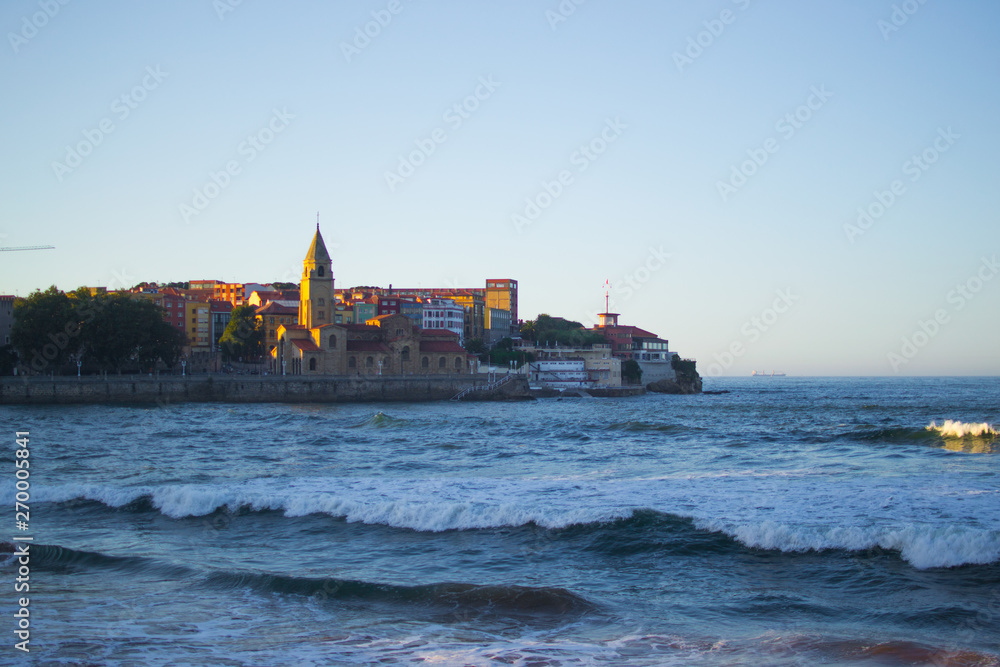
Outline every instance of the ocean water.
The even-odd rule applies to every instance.
[[[14,651],[14,586],[2,585],[0,664],[93,665],[954,665],[1000,665],[1000,435],[1000,378],[893,379],[721,378],[705,383],[728,394],[494,403],[0,407],[9,440],[0,457],[0,493],[10,536],[14,531],[14,430],[31,432],[31,653]],[[8,557],[0,576],[12,583],[16,567]]]

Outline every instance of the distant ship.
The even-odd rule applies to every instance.
[[[787,375],[785,373],[773,371],[770,373],[754,371],[752,371],[752,376],[761,377],[783,377]]]

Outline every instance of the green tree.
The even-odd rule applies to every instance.
[[[119,372],[128,364],[135,363],[143,370],[151,369],[159,359],[169,366],[176,362],[185,342],[182,334],[164,320],[164,310],[147,299],[135,299],[124,293],[114,293],[79,299],[78,311],[83,315],[82,338],[85,357],[95,362],[104,370]]]
[[[148,326],[143,327],[140,332],[136,356],[142,369],[154,368],[157,361],[162,361],[167,368],[172,368],[180,358],[186,341],[186,335],[163,319],[161,314],[156,322],[151,317]]]
[[[257,361],[261,356],[263,351],[264,335],[263,323],[257,319],[256,310],[253,306],[245,305],[234,308],[229,322],[220,340],[223,356],[228,360],[241,359],[245,361]]]
[[[641,378],[643,373],[642,369],[637,361],[633,359],[629,359],[622,362],[621,367],[621,374],[623,379],[629,384],[637,384],[641,383]]]
[[[15,300],[13,308],[14,323],[11,334],[11,344],[17,352],[23,366],[39,373],[55,370],[66,363],[80,349],[80,319],[73,299],[52,286],[44,292],[36,290],[29,297]]]
[[[477,338],[466,340],[464,347],[468,353],[480,355],[488,351],[482,340]]]
[[[532,341],[540,345],[557,345],[580,347],[606,342],[603,334],[585,329],[581,323],[541,313],[536,320],[525,322],[521,327],[522,338]]]
[[[13,370],[17,363],[18,357],[13,345],[7,344],[0,347],[0,376],[7,376],[12,374]]]

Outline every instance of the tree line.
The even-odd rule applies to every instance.
[[[15,300],[13,308],[14,321],[10,345],[0,352],[0,372],[8,376],[16,368],[19,374],[61,373],[69,369],[76,370],[76,361],[86,365],[88,371],[120,372],[127,369],[150,372],[160,361],[169,369],[180,359],[187,336],[164,320],[164,310],[149,300],[133,298],[124,292],[92,295],[86,287],[66,294],[53,286],[43,292],[37,290],[28,297]]]

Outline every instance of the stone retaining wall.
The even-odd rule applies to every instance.
[[[424,401],[448,400],[469,386],[485,386],[488,380],[471,375],[350,377],[332,376],[243,376],[195,375],[183,377],[110,376],[106,379],[97,377],[40,377],[6,378],[0,380],[0,404],[129,404],[203,402],[257,403],[276,402],[288,403],[331,402]],[[472,400],[514,400],[529,397],[527,377],[519,377],[488,392],[474,392],[468,397]]]

